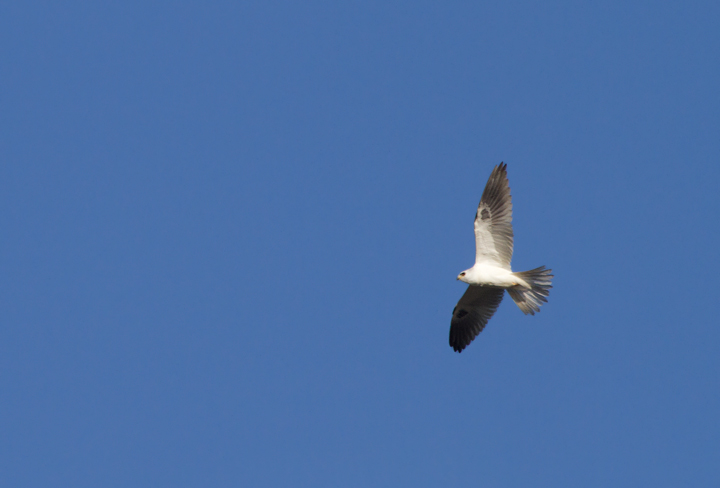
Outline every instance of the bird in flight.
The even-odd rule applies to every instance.
[[[502,163],[493,169],[482,195],[475,218],[474,226],[476,246],[476,257],[474,266],[460,273],[456,279],[470,284],[454,309],[450,327],[449,344],[456,352],[460,352],[471,343],[484,328],[497,309],[503,298],[506,289],[523,313],[534,315],[547,300],[553,276],[551,270],[543,266],[524,272],[513,272],[510,265],[513,251],[512,205],[506,164]]]

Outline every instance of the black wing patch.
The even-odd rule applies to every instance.
[[[504,297],[504,289],[500,288],[474,286],[470,285],[458,303],[453,312],[449,337],[449,344],[456,352],[460,352],[472,342],[483,329],[498,307]]]

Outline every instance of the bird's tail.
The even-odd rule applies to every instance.
[[[554,275],[551,274],[551,269],[542,266],[532,270],[514,273],[514,275],[522,279],[530,285],[530,290],[519,285],[507,289],[508,293],[521,310],[526,314],[534,315],[535,312],[539,312],[541,304],[546,302]]]

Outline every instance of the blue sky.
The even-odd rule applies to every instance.
[[[0,483],[4,486],[201,486],[236,487],[495,486],[499,487],[716,486],[720,480],[720,323],[717,317],[720,234],[720,7],[714,2],[130,2],[19,2],[0,6],[0,450]],[[447,346],[451,311],[466,287],[454,278],[474,261],[472,220],[487,177],[500,160],[507,163],[514,204],[515,270],[545,265],[555,270],[554,288],[540,315],[525,317],[507,296],[483,333],[460,355]]]

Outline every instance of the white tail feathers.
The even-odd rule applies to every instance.
[[[534,315],[535,312],[539,312],[542,303],[546,303],[550,288],[552,288],[551,282],[554,275],[550,274],[552,270],[542,266],[532,270],[514,273],[517,276],[529,284],[531,288],[529,289],[519,286],[512,287],[507,289],[508,293],[522,311],[526,314]]]

